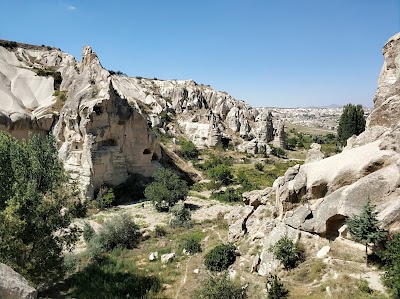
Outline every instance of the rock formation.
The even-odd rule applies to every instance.
[[[181,130],[186,137],[199,146],[213,146],[224,140],[231,140],[237,137],[256,137],[264,142],[270,142],[273,138],[272,134],[273,130],[272,117],[271,113],[265,109],[255,109],[241,101],[235,99],[227,93],[216,91],[207,85],[200,85],[192,80],[165,80],[122,77],[124,76],[112,76],[113,84],[120,95],[125,98],[143,112],[152,117],[148,119],[154,126],[163,123],[160,115],[169,111],[179,128],[175,128],[175,123],[171,123],[174,132]]]
[[[0,298],[5,299],[33,299],[37,298],[37,292],[34,288],[30,286],[27,280],[11,268],[4,264],[0,263]]]
[[[19,138],[26,138],[30,131],[47,133],[51,131],[57,138],[60,147],[59,154],[72,179],[78,181],[84,197],[91,198],[95,190],[103,184],[115,185],[124,182],[130,173],[149,175],[153,172],[162,154],[154,135],[148,126],[146,118],[131,106],[126,99],[122,99],[114,89],[110,74],[101,65],[97,56],[90,47],[84,47],[82,55],[82,62],[78,64],[72,56],[53,48],[32,46],[15,43],[11,45],[3,41],[0,47],[0,93],[2,100],[0,106],[0,128]],[[55,84],[55,77],[60,81]]]
[[[262,249],[257,260],[257,272],[263,276],[277,267],[276,262],[267,249],[285,233],[294,240],[315,238],[315,242],[340,237],[347,238],[345,223],[346,218],[359,213],[369,199],[375,206],[383,226],[393,231],[400,229],[400,83],[400,67],[398,63],[400,55],[400,34],[397,34],[388,41],[383,50],[385,60],[374,101],[374,109],[368,118],[366,131],[356,137],[349,138],[347,146],[342,153],[323,159],[316,145],[311,151],[307,163],[289,168],[284,175],[275,181],[272,188],[245,194],[245,206],[234,214],[226,217],[230,225],[229,234],[231,240],[246,239],[249,246],[261,245]],[[258,211],[268,209],[270,216]]]
[[[44,46],[35,46],[0,40],[0,129],[8,131],[17,138],[26,138],[29,132],[52,133],[56,136],[59,146],[59,154],[72,179],[77,181],[85,198],[91,198],[96,190],[103,184],[116,185],[126,180],[131,173],[139,173],[148,177],[156,169],[162,153],[151,127],[156,126],[159,130],[176,136],[182,134],[199,146],[214,146],[221,142],[225,146],[232,140],[241,142],[241,138],[256,137],[258,153],[266,150],[266,143],[273,140],[272,114],[266,109],[255,109],[224,92],[219,92],[206,85],[200,85],[191,80],[165,80],[137,78],[116,75],[112,75],[102,67],[97,54],[89,47],[84,47],[82,53],[82,61],[78,62],[71,56],[58,49]]]

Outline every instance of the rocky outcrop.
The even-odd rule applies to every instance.
[[[45,133],[51,132],[58,138],[60,157],[73,180],[77,180],[85,198],[91,198],[95,190],[103,184],[116,185],[126,180],[130,173],[139,173],[148,177],[157,166],[157,162],[161,157],[161,150],[141,111],[137,109],[115,91],[109,72],[102,67],[96,53],[89,47],[84,47],[82,54],[82,62],[78,63],[72,56],[64,53],[57,49],[45,47],[38,47],[16,44],[11,47],[0,47],[0,129],[6,130],[18,138],[26,138],[30,130]]]
[[[284,175],[275,181],[272,188],[265,191],[253,191],[245,196],[245,206],[235,212],[237,216],[227,215],[230,239],[245,242],[247,246],[254,248],[254,243],[262,247],[261,252],[247,259],[252,262],[250,271],[255,269],[261,275],[266,275],[280,266],[270,252],[268,248],[285,235],[295,241],[302,237],[302,243],[318,243],[317,247],[326,246],[327,239],[348,238],[345,222],[348,217],[359,213],[369,199],[375,207],[382,225],[393,231],[400,231],[400,118],[398,114],[400,110],[400,103],[396,100],[400,95],[400,68],[396,66],[400,56],[400,35],[395,35],[384,47],[385,64],[379,80],[379,87],[374,101],[375,107],[369,117],[366,131],[358,136],[349,139],[347,147],[339,154],[324,159],[320,152],[320,147],[316,145],[310,150],[307,163],[289,168]],[[266,207],[272,214],[260,216],[260,211]],[[326,255],[321,251],[320,256]]]
[[[116,185],[125,181],[130,173],[138,173],[148,176],[154,171],[158,161],[161,157],[161,151],[156,141],[156,137],[149,128],[146,120],[138,111],[131,107],[126,99],[122,99],[114,89],[109,73],[101,65],[96,54],[90,47],[84,47],[82,55],[82,62],[73,82],[68,86],[60,86],[68,89],[68,98],[60,113],[59,119],[53,130],[54,135],[58,138],[60,146],[60,156],[64,163],[66,169],[70,172],[72,179],[78,180],[86,197],[90,198],[95,190],[103,184]]]
[[[0,298],[5,299],[37,299],[37,292],[34,288],[30,286],[27,280],[11,268],[4,264],[0,263]]]
[[[186,137],[199,146],[214,146],[224,139],[231,140],[236,137],[256,137],[265,142],[270,142],[273,138],[272,114],[267,109],[255,109],[241,101],[235,99],[227,93],[214,90],[210,86],[198,84],[192,80],[165,80],[112,76],[112,82],[119,94],[143,112],[151,116],[152,125],[157,125],[163,122],[159,114],[163,112],[170,114]],[[175,127],[173,131],[179,131]]]
[[[400,118],[400,71],[400,32],[391,38],[390,38],[383,48],[384,62],[380,74],[378,82],[378,88],[374,100],[374,109],[367,121],[367,127],[382,126],[388,128],[394,128],[399,124]]]
[[[360,136],[349,138],[347,146],[342,153],[317,162],[302,165],[295,177],[291,180],[277,184],[277,202],[281,207],[281,215],[287,225],[306,231],[316,233],[329,238],[336,238],[347,217],[358,213],[369,199],[375,205],[378,212],[378,217],[387,228],[394,230],[400,230],[400,118],[398,113],[400,109],[400,83],[398,79],[400,75],[399,68],[396,64],[400,56],[400,35],[398,34],[388,41],[383,50],[385,60],[378,83],[378,88],[374,101],[374,108],[367,121],[367,129]],[[296,209],[285,214],[284,202],[309,202]]]
[[[321,151],[321,145],[316,143],[312,143],[310,146],[310,148],[307,153],[307,156],[305,162],[306,163],[314,162],[322,160],[324,158],[324,154]]]

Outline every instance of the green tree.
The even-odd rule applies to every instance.
[[[361,105],[356,105],[348,104],[343,107],[343,111],[339,121],[339,125],[337,131],[339,140],[343,145],[346,144],[347,139],[354,135],[358,135],[364,131],[366,122],[364,115],[364,111]]]
[[[204,259],[204,263],[207,268],[212,271],[217,271],[219,272],[227,269],[231,265],[235,262],[236,258],[236,247],[232,244],[220,244],[212,249],[205,255]]]
[[[195,144],[191,141],[186,140],[182,138],[179,140],[180,146],[180,152],[181,156],[185,158],[190,160],[197,159],[199,155],[199,152]]]
[[[221,185],[228,185],[231,181],[233,177],[231,169],[228,165],[222,164],[220,164],[208,170],[207,175],[208,173],[208,177],[213,183],[213,184],[217,187]]]
[[[268,292],[267,293],[267,299],[284,299],[288,298],[289,294],[289,291],[285,288],[283,284],[280,280],[276,275],[270,275],[266,283]]]
[[[170,170],[165,168],[160,168],[155,171],[153,175],[154,181],[147,186],[144,193],[146,198],[153,201],[153,203],[158,211],[167,211],[173,206],[180,200],[184,200],[188,193],[188,189],[187,185],[185,181],[180,179],[177,174]]]
[[[365,251],[366,265],[368,265],[368,256],[367,252],[369,243],[373,243],[376,244],[382,241],[386,238],[387,232],[379,227],[379,222],[376,217],[378,213],[373,210],[374,208],[371,204],[370,199],[367,203],[362,209],[360,215],[354,215],[348,218],[346,222],[349,231],[355,241],[365,244]]]
[[[200,299],[244,299],[248,298],[246,290],[243,286],[239,284],[234,282],[228,278],[226,274],[221,276],[217,277],[210,276],[207,280],[203,281],[200,290],[196,292],[193,298]]]
[[[384,284],[388,287],[393,298],[400,299],[400,234],[398,233],[393,235],[387,243],[385,250],[381,254],[381,258],[384,263],[384,266],[386,271],[383,277]]]
[[[59,160],[55,140],[53,136],[42,138],[38,135],[31,135],[27,141],[23,142],[19,141],[7,134],[0,132],[0,157],[1,161],[0,180],[0,261],[9,265],[35,283],[40,284],[47,283],[56,278],[62,273],[62,249],[70,249],[78,238],[79,229],[75,226],[71,226],[74,210],[73,205],[79,201],[71,190],[66,190],[65,183],[67,178],[64,172],[62,164]]]
[[[285,268],[286,269],[294,268],[298,263],[302,261],[303,257],[303,252],[296,242],[296,244],[290,239],[286,236],[284,236],[273,245],[269,249],[274,255],[277,259],[281,261]]]

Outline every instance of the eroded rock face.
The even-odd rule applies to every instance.
[[[60,157],[72,178],[78,182],[84,198],[91,198],[95,190],[103,184],[116,185],[125,181],[130,173],[139,173],[148,177],[155,170],[161,157],[161,151],[154,134],[149,128],[146,117],[137,109],[115,91],[109,72],[102,67],[96,53],[89,47],[84,47],[82,53],[82,63],[77,62],[71,55],[64,53],[58,49],[20,44],[5,49],[0,42],[0,129],[8,131],[17,138],[26,138],[29,132],[53,133],[58,140]]]
[[[375,100],[375,108],[369,118],[367,130],[359,136],[350,138],[347,146],[342,153],[323,159],[319,146],[314,145],[309,155],[307,163],[289,168],[284,175],[275,180],[272,190],[254,191],[245,194],[245,206],[237,210],[235,215],[227,214],[230,240],[239,240],[246,243],[250,248],[254,248],[255,244],[262,247],[261,251],[252,257],[246,257],[251,263],[248,271],[256,271],[261,275],[265,275],[277,269],[280,265],[268,249],[285,235],[295,241],[301,239],[302,244],[317,244],[317,248],[327,245],[327,239],[348,238],[345,222],[348,217],[359,213],[369,199],[375,206],[383,226],[393,231],[400,231],[400,130],[399,119],[400,103],[396,99],[400,94],[400,86],[397,63],[400,59],[400,35],[395,35],[384,48],[385,64],[380,79],[380,83]],[[274,213],[268,215],[261,213],[266,208]]]
[[[92,197],[94,191],[103,184],[116,185],[125,181],[130,173],[139,173],[148,177],[156,168],[157,162],[161,157],[161,151],[156,141],[156,137],[148,127],[146,119],[136,110],[130,106],[126,99],[122,99],[115,91],[109,74],[101,65],[96,55],[90,47],[84,47],[82,55],[82,62],[80,66],[80,72],[68,88],[68,99],[61,111],[59,119],[53,131],[60,143],[60,156],[64,163],[65,167],[70,173],[72,178],[78,180],[87,198]]]
[[[359,136],[350,138],[347,146],[342,153],[322,160],[302,165],[295,176],[288,180],[278,179],[275,183],[277,198],[277,203],[280,207],[280,215],[286,224],[294,228],[318,234],[324,237],[333,239],[339,236],[339,231],[347,217],[359,213],[369,199],[374,204],[379,213],[378,217],[386,227],[397,231],[400,227],[400,128],[399,124],[400,98],[399,66],[400,56],[400,33],[388,41],[383,50],[385,60],[379,80],[379,86],[374,101],[374,108],[367,121],[368,125],[366,131]],[[285,203],[298,203],[307,202],[293,211],[286,212]]]
[[[400,32],[389,39],[383,48],[384,62],[380,74],[378,82],[378,88],[374,100],[374,109],[367,121],[367,127],[382,126],[388,128],[393,128],[399,124],[400,118],[400,81]]]
[[[272,114],[266,109],[255,109],[243,102],[235,99],[227,93],[217,91],[206,85],[200,85],[192,80],[165,80],[112,76],[113,84],[120,95],[146,114],[156,116],[163,112],[172,112],[181,131],[198,146],[214,146],[223,139],[230,140],[237,136],[245,137],[253,136],[266,143],[272,141],[273,133]],[[153,125],[161,122],[154,117],[150,120]]]
[[[4,264],[0,263],[0,298],[5,299],[37,299],[37,292],[34,288],[30,286],[27,280],[11,268]]]

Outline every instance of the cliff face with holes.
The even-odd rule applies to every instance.
[[[218,144],[242,143],[244,138],[252,137],[251,145],[253,153],[266,151],[266,144],[274,139],[274,131],[271,113],[266,109],[257,109],[235,99],[227,93],[217,91],[206,85],[198,84],[191,80],[165,80],[137,78],[111,74],[103,68],[95,52],[89,47],[84,47],[81,62],[77,62],[72,56],[58,49],[44,46],[36,46],[0,40],[0,130],[4,130],[19,138],[26,138],[30,132],[46,133],[51,132],[57,137],[60,156],[72,179],[77,180],[85,197],[89,199],[102,184],[116,185],[123,182],[132,172],[148,176],[155,170],[161,157],[161,151],[151,127],[156,127],[161,133],[176,136],[184,136],[199,146],[214,146]]]
[[[103,184],[116,185],[125,181],[130,173],[139,173],[148,177],[155,170],[161,157],[161,151],[154,134],[149,128],[146,118],[115,91],[110,74],[101,65],[97,56],[90,47],[84,47],[82,54],[82,62],[78,63],[73,57],[55,48],[26,45],[2,41],[0,48],[0,128],[9,132],[18,138],[26,138],[29,132],[52,133],[57,137],[59,148],[59,155],[72,178],[78,182],[85,198],[91,198],[95,190]]]

